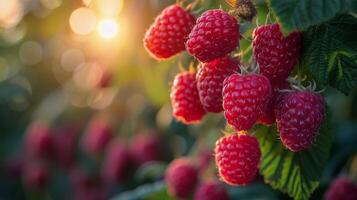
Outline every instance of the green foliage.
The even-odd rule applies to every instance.
[[[156,199],[165,200],[172,200],[174,199],[167,194],[166,184],[163,182],[155,182],[157,183],[152,183],[140,186],[135,189],[134,190],[123,193],[117,196],[112,198],[111,200],[143,200],[141,199],[152,200]]]
[[[304,199],[309,199],[314,190],[319,186],[319,182],[321,178],[322,172],[328,160],[331,143],[331,128],[329,124],[329,116],[322,126],[318,137],[314,145],[309,150],[296,153],[292,152],[282,146],[276,127],[258,127],[257,131],[257,137],[261,147],[262,155],[262,159],[260,167],[260,170],[264,177],[266,182],[270,184],[273,188],[278,189],[297,200]]]
[[[345,94],[348,94],[357,84],[357,42],[356,38],[357,32],[357,18],[351,15],[341,15],[326,23],[309,28],[304,34],[304,46],[302,59],[305,68],[309,70],[312,76],[320,85],[324,86],[329,85],[339,90]]]
[[[288,33],[295,30],[305,30],[309,27],[315,25],[325,22],[331,19],[339,13],[353,12],[357,12],[357,1],[353,0],[283,0],[268,0],[268,2],[272,12],[273,12],[282,26],[285,33]]]

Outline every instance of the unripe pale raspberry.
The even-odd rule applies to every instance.
[[[309,148],[312,144],[318,133],[320,126],[324,119],[325,112],[324,105],[324,98],[320,95],[316,93],[308,91],[294,91],[285,94],[278,99],[277,106],[275,111],[277,124],[280,134],[280,138],[284,146],[292,151],[296,152],[304,150]]]
[[[169,193],[175,197],[180,198],[188,198],[193,192],[196,186],[198,178],[198,172],[196,168],[186,160],[182,159],[177,159],[172,162],[168,167],[165,174],[165,178],[167,185]]]
[[[162,13],[156,18],[154,22],[146,33],[144,40],[144,45],[146,49],[154,58],[159,59],[165,59],[169,58],[182,51],[185,50],[185,43],[188,38],[188,36],[193,27],[195,23],[195,19],[193,15],[186,11],[178,5],[171,5],[162,11]]]
[[[85,152],[92,154],[99,154],[103,152],[113,136],[113,131],[109,122],[106,118],[105,118],[97,117],[99,118],[94,118],[90,123],[86,132],[84,135],[83,141],[83,148]]]
[[[182,72],[175,77],[171,90],[170,99],[171,97],[171,102],[173,109],[173,116],[179,121],[185,124],[194,124],[199,123],[206,113],[200,101],[197,88],[196,74],[189,72]]]
[[[222,103],[223,99],[222,94],[223,85],[223,81],[229,76],[236,72],[240,72],[240,68],[239,61],[231,58],[227,56],[219,58],[207,63],[202,63],[200,67],[196,76],[197,81],[197,85],[201,102],[205,110],[209,112],[218,113],[223,111]]]
[[[268,78],[272,82],[280,82],[286,80],[290,74],[295,64],[297,64],[298,60],[300,56],[301,42],[301,33],[297,32],[294,32],[285,37],[281,31],[279,24],[270,24],[258,27],[253,31],[253,47],[254,57],[260,68],[260,72]]]
[[[325,192],[324,200],[339,200],[337,199],[346,200],[356,200],[357,198],[357,184],[351,180],[347,178],[336,178],[338,179],[334,180],[327,190],[326,194]]]
[[[272,89],[269,80],[265,76],[256,74],[240,75],[242,74],[234,74],[229,77],[225,79],[223,89],[223,101],[224,115],[228,123],[234,127],[238,131],[251,129],[257,121],[262,115],[266,108],[268,104],[272,94]]]
[[[42,163],[37,161],[33,161],[31,160],[30,162],[26,163],[23,173],[23,182],[25,187],[31,190],[40,190],[47,186],[49,181],[49,175],[47,167]]]
[[[229,200],[229,197],[227,191],[219,182],[213,181],[208,181],[201,184],[200,185],[196,190],[194,198],[194,200]]]
[[[165,150],[164,151],[163,145],[158,134],[155,130],[150,130],[139,133],[135,136],[131,142],[130,149],[131,154],[135,164],[140,165],[144,164],[151,161],[157,161],[162,160],[164,156],[163,154]]]
[[[133,167],[131,156],[129,151],[126,146],[118,142],[113,142],[109,147],[105,156],[105,159],[102,170],[102,176],[105,181],[109,183],[116,183],[124,181],[128,176],[132,174],[132,165]]]
[[[234,17],[227,13],[222,10],[217,9],[213,10],[209,10],[205,12],[197,19],[196,24],[192,30],[186,43],[186,48],[189,53],[202,62],[208,62],[214,59],[222,57],[235,50],[238,45],[240,37],[239,29],[239,25],[237,21]]]
[[[48,125],[42,122],[34,122],[32,123],[31,123],[26,132],[25,141],[25,145],[26,153],[33,157],[42,158],[48,159],[48,158],[52,157],[54,151],[53,146],[53,139],[50,133],[50,129],[49,129]]]
[[[228,184],[233,185],[244,185],[249,183],[255,179],[259,164],[261,155],[259,144],[256,138],[248,135],[240,134],[242,135],[231,135],[225,136],[221,138],[216,142],[215,153],[215,158],[220,178]]]

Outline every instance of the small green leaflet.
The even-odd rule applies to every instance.
[[[319,135],[314,145],[307,151],[294,153],[283,147],[279,139],[279,136],[275,126],[267,127],[260,126],[257,128],[256,135],[261,147],[262,155],[262,160],[260,166],[260,171],[263,175],[266,182],[270,184],[274,189],[278,189],[292,197],[296,200],[304,200],[309,198],[315,189],[319,186],[319,182],[324,168],[328,160],[331,144],[331,128],[329,124],[329,118],[327,115],[327,119],[321,127]]]
[[[282,25],[284,33],[288,33],[297,30],[305,30],[309,27],[315,25],[325,22],[331,19],[340,13],[355,12],[357,11],[357,1],[353,0],[267,0],[271,10],[277,18],[278,22]]]
[[[313,79],[321,86],[329,85],[339,90],[347,95],[353,88],[357,86],[357,41],[356,37],[357,33],[357,18],[352,15],[340,15],[330,21],[317,26],[310,27],[304,34],[304,45],[302,59],[303,66],[311,73]]]

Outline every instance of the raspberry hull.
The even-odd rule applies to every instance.
[[[195,17],[186,11],[181,7],[177,5],[172,5],[163,10],[161,14],[156,18],[153,24],[146,33],[144,40],[144,45],[147,50],[154,58],[159,59],[165,59],[169,58],[182,51],[185,50],[185,43],[191,30],[195,23]]]
[[[192,30],[186,43],[186,48],[189,53],[202,62],[208,62],[212,60],[226,55],[234,50],[238,46],[239,38],[240,38],[239,31],[239,26],[237,20],[232,16],[225,12],[221,10],[215,9],[217,10],[209,10],[204,13],[197,19],[196,24]]]
[[[318,133],[318,131],[323,120],[325,111],[324,108],[324,101],[323,97],[315,93],[307,91],[301,92],[292,92],[285,94],[278,98],[278,102],[277,107],[275,111],[278,129],[280,133],[280,138],[284,146],[292,151],[296,152],[308,149],[312,144]]]
[[[254,137],[247,135],[231,135],[223,137],[216,142],[215,153],[215,157],[217,168],[218,166],[219,175],[224,182],[231,185],[244,185],[249,183],[255,179],[258,167],[260,161],[261,153],[258,142]]]
[[[239,61],[230,58],[227,56],[222,58],[216,59],[210,62],[202,64],[196,76],[197,80],[197,85],[200,99],[205,110],[209,112],[218,113],[223,111],[222,103],[223,99],[222,95],[223,83],[224,79],[236,72],[240,71],[239,65]]]

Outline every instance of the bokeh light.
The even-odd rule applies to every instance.
[[[40,0],[43,6],[48,9],[53,9],[57,8],[62,4],[62,0]]]
[[[8,61],[4,58],[0,57],[0,82],[3,81],[8,78],[9,72],[9,65]]]
[[[33,65],[38,63],[42,60],[43,54],[43,50],[41,46],[38,42],[34,41],[27,41],[20,46],[19,53],[20,60],[25,64],[29,65]]]
[[[96,6],[99,10],[100,14],[107,17],[117,17],[121,11],[123,6],[123,0],[98,0],[96,1],[94,6]]]
[[[119,26],[118,22],[117,22],[113,19],[103,19],[105,20],[101,20],[98,25],[98,31],[101,37],[108,39],[113,38],[118,35],[119,30]]]
[[[0,4],[0,28],[10,28],[17,25],[20,21],[22,18],[24,13],[22,5],[20,1],[21,0],[2,0]]]
[[[70,26],[74,33],[81,35],[86,35],[90,33],[95,29],[96,21],[97,20],[95,14],[91,9],[83,7],[81,7],[72,12],[71,16],[70,17]]]
[[[74,49],[69,49],[62,54],[61,59],[61,65],[64,70],[68,71],[72,71],[74,70],[83,63],[84,63],[85,59],[83,52],[81,50],[72,48]]]

